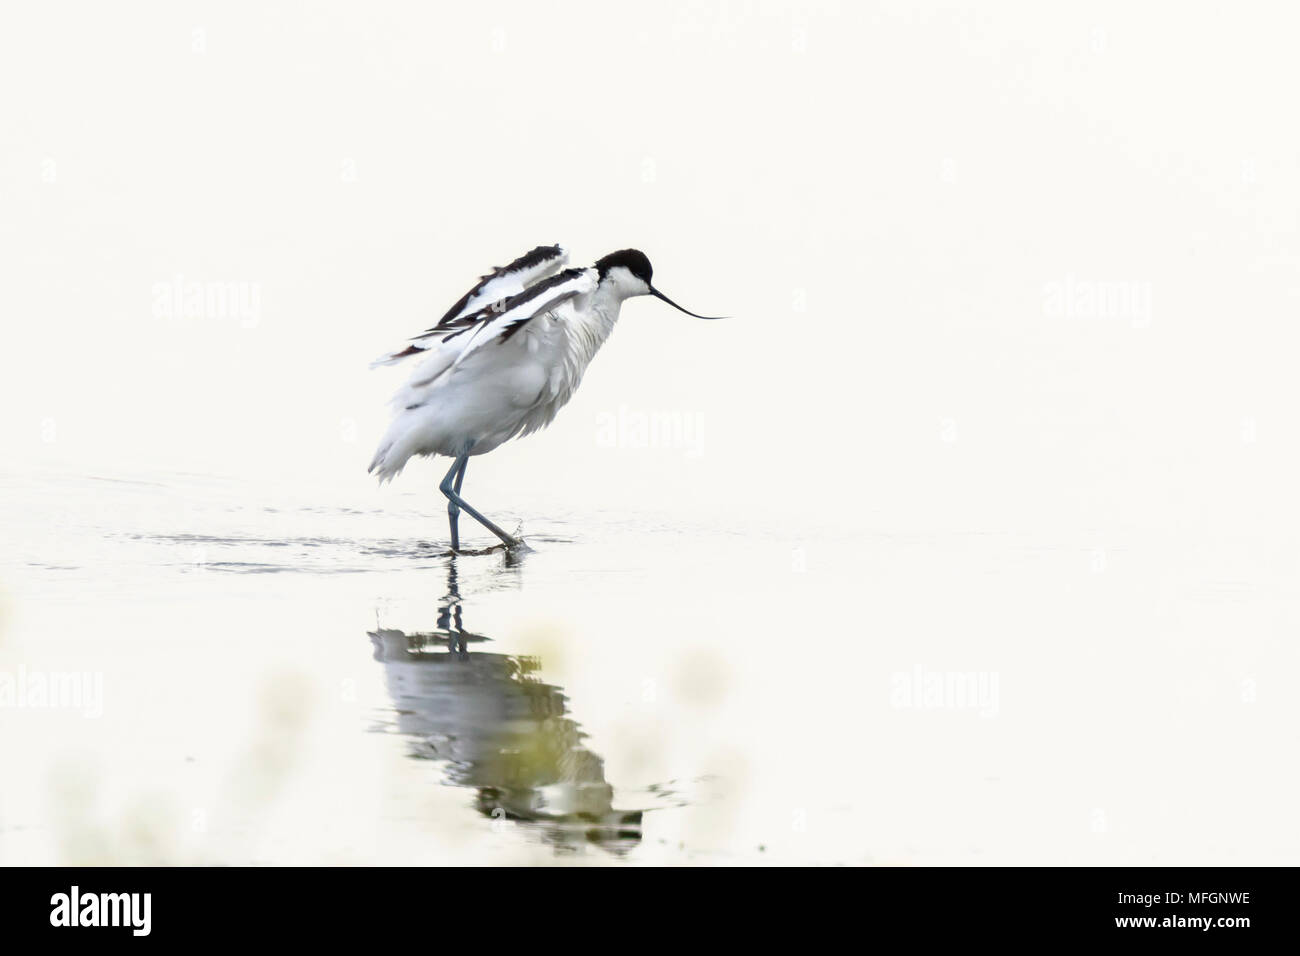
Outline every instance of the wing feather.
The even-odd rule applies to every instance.
[[[537,283],[529,289],[468,317],[466,324],[450,332],[431,344],[409,380],[393,399],[395,405],[403,407],[422,402],[427,398],[426,388],[442,375],[458,367],[469,356],[488,343],[508,341],[535,318],[553,311],[565,302],[574,301],[593,292],[599,279],[596,269],[570,269]]]
[[[476,323],[452,364],[453,369],[484,345],[493,341],[506,342],[531,320],[552,310],[563,302],[588,295],[595,290],[599,278],[595,269],[567,269],[516,295],[496,303],[477,314]]]
[[[446,339],[448,335],[472,329],[477,323],[479,314],[485,309],[526,292],[538,283],[552,276],[568,262],[568,250],[559,244],[548,246],[538,246],[506,265],[495,269],[481,277],[478,283],[459,299],[433,327],[412,338],[409,344],[381,356],[371,363],[371,367],[394,364],[414,355],[425,353],[436,347],[438,339]]]

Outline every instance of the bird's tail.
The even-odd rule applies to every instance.
[[[386,460],[392,444],[381,444],[374,456],[367,469],[367,473],[376,473],[381,485],[396,476],[400,470],[395,468],[391,469],[387,466]]]
[[[410,430],[402,431],[398,426],[402,416],[398,416],[382,440],[368,468],[368,473],[376,474],[381,484],[390,481],[402,471],[405,465],[416,452],[414,437]]]

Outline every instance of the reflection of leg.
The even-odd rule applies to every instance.
[[[442,595],[442,602],[438,606],[438,631],[447,637],[447,650],[451,649],[455,642],[455,633],[464,633],[464,624],[460,624],[460,589],[456,580],[456,554],[447,559],[447,593]]]
[[[510,536],[466,502],[459,494],[460,483],[463,478],[463,471],[467,464],[469,446],[466,446],[466,451],[459,456],[439,486],[441,492],[449,498],[449,515],[453,515],[452,509],[457,508],[456,514],[463,510],[494,534],[509,547],[514,547],[520,544],[519,540]],[[458,550],[458,538],[456,534],[455,517],[452,517],[453,541],[453,550]],[[459,478],[453,478],[459,473]]]

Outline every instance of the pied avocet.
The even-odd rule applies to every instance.
[[[438,487],[447,498],[452,550],[459,551],[458,516],[463,509],[511,548],[521,544],[467,503],[460,494],[469,457],[488,453],[513,437],[527,435],[548,425],[576,390],[587,367],[616,324],[624,299],[649,294],[696,318],[710,319],[682,308],[651,285],[652,267],[646,255],[635,249],[620,250],[598,260],[592,267],[563,269],[569,254],[561,245],[541,246],[482,277],[435,325],[402,348],[378,358],[371,367],[420,357],[415,371],[393,400],[394,416],[368,469],[385,482],[400,473],[410,457],[444,455],[455,460]]]

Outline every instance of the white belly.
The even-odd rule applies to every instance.
[[[495,448],[518,432],[528,416],[543,399],[548,377],[547,369],[536,361],[522,360],[509,363],[485,362],[457,370],[442,387],[435,390],[421,408],[411,410],[423,417],[428,436],[418,453],[456,456],[472,443],[471,454],[482,454]]]
[[[486,345],[426,384],[410,386],[401,393],[395,416],[374,459],[381,478],[392,478],[412,456],[442,455],[456,458],[468,448],[471,455],[485,454],[511,438],[536,431],[548,425],[574,393],[589,362],[612,326],[612,320],[603,320],[598,330],[564,326],[549,317],[538,317],[510,341]]]

